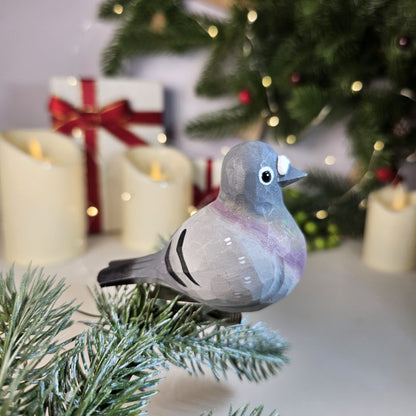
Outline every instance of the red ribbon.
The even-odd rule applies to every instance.
[[[213,201],[217,198],[219,191],[219,186],[212,186],[212,167],[213,163],[212,159],[208,159],[207,162],[205,174],[205,179],[206,185],[205,190],[201,190],[194,184],[194,204],[197,208],[201,208],[206,205]]]
[[[122,100],[109,104],[98,110],[96,103],[95,84],[94,80],[81,80],[83,109],[77,109],[69,103],[55,96],[51,97],[49,104],[49,109],[53,117],[53,126],[55,130],[67,135],[71,135],[74,128],[78,128],[84,131],[84,135],[86,151],[86,164],[88,205],[98,208],[98,215],[89,218],[89,232],[97,232],[101,231],[101,217],[98,168],[96,163],[97,141],[96,129],[100,127],[104,128],[128,146],[144,145],[148,144],[144,140],[127,129],[128,125],[134,123],[154,125],[162,124],[162,114],[158,112],[133,112],[127,100]]]

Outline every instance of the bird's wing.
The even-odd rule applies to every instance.
[[[161,253],[159,252],[144,257],[121,260],[111,261],[108,267],[100,271],[98,277],[98,282],[102,287],[107,286],[126,284],[147,282],[154,283],[158,283],[159,278],[158,277],[159,273],[158,270],[161,264]]]
[[[237,223],[220,215],[208,206],[186,221],[172,238],[164,255],[167,279],[171,284],[180,285],[179,289],[193,298],[201,300],[213,299],[225,306],[230,299],[235,299],[239,301],[249,303],[253,298],[257,299],[261,298],[263,285],[260,277],[265,274],[273,276],[275,272],[273,262],[264,257],[264,251],[259,241],[250,234],[250,230],[246,230]]]

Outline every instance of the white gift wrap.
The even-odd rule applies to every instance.
[[[194,197],[194,204],[197,206],[201,204],[204,205],[204,197],[202,197],[202,200],[195,200],[198,196],[211,193],[214,188],[219,188],[220,184],[221,176],[221,170],[222,166],[223,158],[214,158],[210,159],[200,157],[192,160],[193,174],[193,183],[196,189]],[[211,169],[208,168],[208,163],[211,163]],[[211,185],[211,189],[209,189],[209,185]],[[209,174],[211,174],[209,178]]]
[[[98,168],[101,223],[101,231],[118,231],[121,226],[121,181],[120,177],[121,155],[126,149],[126,145],[118,138],[114,136],[103,128],[98,128],[98,147],[96,153],[96,164]],[[127,100],[133,112],[158,112],[163,113],[164,101],[162,84],[154,82],[122,78],[97,78],[95,82],[95,94],[97,107],[100,108],[120,100]],[[50,93],[68,102],[78,109],[82,108],[82,99],[81,80],[74,77],[53,77],[50,81]],[[163,125],[133,124],[128,124],[128,130],[146,142],[150,145],[161,145],[158,139],[164,130]],[[74,139],[84,149],[84,136],[82,131],[76,128],[73,133]]]
[[[122,228],[121,237],[123,244],[129,248],[143,252],[152,252],[157,250],[162,242],[168,240],[175,231],[189,215],[189,208],[192,203],[192,169],[191,162],[181,152],[169,147],[148,147],[142,146],[126,151],[123,158],[122,175],[123,202],[122,209]],[[166,180],[155,180],[150,177],[151,167],[153,162],[158,162]]]
[[[206,190],[207,182],[207,164],[209,159],[200,157],[192,160],[193,167],[194,183],[198,188],[202,190]],[[211,178],[212,182],[212,186],[216,187],[220,186],[221,174],[221,170],[223,158],[211,158],[212,164],[212,176]]]
[[[0,183],[3,239],[3,254],[8,261],[23,264],[31,263],[38,265],[43,265],[65,261],[82,253],[86,246],[86,222],[83,154],[73,142],[63,135],[46,130],[15,130],[0,134]],[[37,160],[28,154],[29,141],[36,139],[41,146],[47,160]]]
[[[416,192],[409,193],[407,203],[400,209],[392,209],[395,193],[394,186],[388,186],[377,191],[373,192],[369,195],[363,244],[363,252],[362,254],[364,263],[375,269],[388,272],[399,272],[409,270],[416,267]]]

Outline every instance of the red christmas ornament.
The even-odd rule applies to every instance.
[[[252,100],[252,96],[249,90],[245,89],[242,89],[238,94],[238,100],[239,100],[241,104],[246,105],[250,104]]]
[[[291,76],[290,81],[292,85],[298,85],[301,81],[301,77],[300,73],[296,72],[294,72]]]
[[[386,167],[382,167],[378,169],[377,169],[375,173],[376,178],[381,182],[386,183],[391,182],[395,179],[396,175],[396,171],[393,169]]]

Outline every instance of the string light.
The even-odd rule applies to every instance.
[[[188,212],[189,216],[192,216],[198,212],[198,209],[194,206],[192,205],[188,207]]]
[[[167,142],[167,138],[166,134],[162,133],[159,133],[157,137],[157,141],[161,144],[165,144]]]
[[[91,206],[87,208],[87,212],[86,210],[88,216],[93,217],[97,216],[99,211],[98,210],[96,207],[92,206]]]
[[[367,199],[364,199],[360,201],[359,206],[360,209],[366,209],[367,205]]]
[[[328,212],[325,210],[321,210],[317,211],[315,215],[316,215],[316,218],[320,219],[324,219],[328,217]]]
[[[67,79],[67,81],[68,85],[72,86],[76,86],[78,82],[77,78],[73,76],[69,76]]]
[[[262,85],[266,88],[270,87],[272,83],[272,78],[269,76],[267,75],[262,78]]]
[[[292,134],[293,135],[288,135],[286,139],[287,144],[293,145],[292,144],[296,143],[297,138],[296,137],[296,136]]]
[[[415,152],[411,154],[405,159],[408,162],[412,163],[416,162],[416,152]]]
[[[327,155],[329,156],[326,156],[325,160],[325,164],[330,166],[335,164],[336,160],[335,156],[331,155]]]
[[[383,142],[379,140],[377,140],[374,144],[374,149],[375,151],[379,151],[383,150],[384,146],[384,142]]]
[[[224,157],[227,154],[230,149],[228,146],[224,146],[222,147],[221,148],[221,153]]]
[[[151,29],[154,33],[163,34],[165,30],[167,25],[167,21],[166,17],[164,13],[160,11],[156,11],[158,12],[155,12],[151,20],[150,25]]]
[[[354,81],[351,85],[351,91],[355,93],[361,91],[363,87],[363,83],[360,81]]]
[[[249,56],[250,55],[252,51],[252,47],[250,43],[249,42],[245,42],[243,46],[243,53],[245,57]]]
[[[128,192],[123,192],[121,195],[121,197],[122,201],[126,202],[130,201],[132,197],[130,193]]]
[[[404,88],[400,90],[400,95],[401,95],[408,98],[412,100],[415,100],[415,95],[412,90],[407,88]]]
[[[257,12],[254,10],[250,10],[247,15],[247,19],[250,23],[254,23],[257,20],[258,16]]]
[[[218,34],[218,29],[215,25],[211,25],[211,27],[210,25],[207,31],[209,35],[211,38],[215,38]]]
[[[83,136],[83,132],[81,128],[77,127],[76,127],[72,129],[71,133],[73,137],[77,138],[81,138]]]
[[[115,14],[121,15],[123,13],[124,9],[122,5],[120,4],[116,4],[113,6],[113,10]]]
[[[275,127],[279,124],[280,120],[278,116],[272,116],[267,120],[267,124],[271,127]]]

